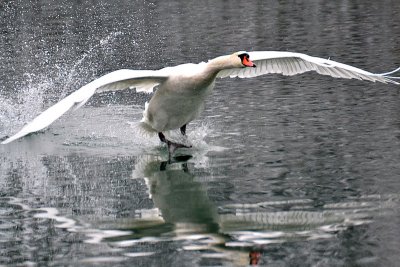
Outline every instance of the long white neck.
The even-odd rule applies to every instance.
[[[235,68],[240,67],[240,62],[238,57],[237,59],[231,55],[224,55],[226,56],[222,56],[209,60],[207,63],[209,69],[214,71],[217,73],[222,70],[231,68]]]

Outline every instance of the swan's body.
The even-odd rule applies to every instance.
[[[164,83],[160,84],[157,90],[146,107],[142,121],[153,129],[158,132],[162,132],[179,128],[197,118],[203,109],[205,99],[211,92],[215,84],[215,79],[216,73],[210,75],[206,63],[198,64],[185,64],[164,70],[170,72],[168,80]]]
[[[391,77],[390,75],[400,70],[400,68],[392,72],[381,74],[374,74],[348,65],[325,59],[309,56],[304,54],[287,52],[260,51],[258,52],[239,52],[196,64],[189,63],[157,70],[119,70],[103,76],[84,86],[45,111],[24,127],[19,132],[3,141],[2,144],[7,144],[30,133],[38,131],[46,127],[73,107],[78,108],[85,104],[95,92],[136,88],[136,92],[145,92],[152,93],[154,87],[159,86],[149,103],[146,103],[144,114],[141,122],[146,130],[159,133],[161,141],[166,142],[170,151],[177,147],[181,147],[184,145],[173,143],[166,139],[162,132],[180,128],[185,135],[186,124],[198,117],[203,108],[205,100],[214,87],[216,78],[233,77],[248,78],[270,73],[280,73],[284,75],[293,75],[310,71],[315,71],[321,74],[340,78],[357,79],[397,84],[398,77]]]

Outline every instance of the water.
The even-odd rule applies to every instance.
[[[397,86],[337,79],[309,73],[291,77],[273,75],[244,80],[230,79],[219,80],[202,117],[187,126],[193,148],[179,150],[178,156],[192,155],[188,161],[166,164],[167,150],[155,137],[142,138],[133,125],[140,119],[147,96],[130,91],[97,95],[83,108],[60,119],[44,131],[0,148],[0,265],[11,266],[247,266],[251,261],[263,266],[395,266],[399,263],[400,181],[400,143],[399,90]],[[106,1],[34,1],[8,0],[0,3],[0,136],[11,135],[45,108],[100,75],[120,68],[153,69],[189,62],[198,62],[238,50],[278,50],[302,52],[347,63],[375,72],[386,72],[399,66],[400,6],[396,1],[294,1],[290,2],[202,1],[121,1],[117,3]]]

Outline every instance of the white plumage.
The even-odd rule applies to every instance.
[[[72,108],[77,109],[86,103],[95,92],[122,90],[129,88],[135,88],[137,92],[143,92],[152,93],[154,88],[158,86],[157,91],[146,106],[142,121],[147,131],[161,132],[182,127],[199,116],[203,108],[205,99],[213,89],[216,78],[232,77],[249,78],[271,73],[279,73],[285,75],[293,75],[315,70],[319,74],[340,78],[366,80],[376,82],[399,84],[395,79],[400,78],[389,76],[400,70],[400,68],[388,73],[378,74],[371,73],[355,67],[329,60],[298,53],[267,51],[257,51],[255,52],[240,52],[220,57],[197,64],[190,63],[156,70],[118,70],[103,76],[82,87],[46,110],[25,126],[17,133],[3,141],[2,144],[7,144],[30,133],[38,131],[48,126],[58,118]]]

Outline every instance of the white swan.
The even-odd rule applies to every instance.
[[[152,93],[154,87],[159,86],[150,102],[146,104],[141,126],[148,131],[158,133],[161,141],[167,143],[170,156],[177,147],[186,147],[184,145],[168,141],[163,133],[164,131],[180,128],[183,135],[185,135],[186,125],[191,121],[198,117],[203,107],[205,99],[213,89],[216,78],[233,77],[245,78],[254,77],[270,73],[280,73],[284,75],[293,75],[310,71],[315,71],[323,75],[329,75],[334,77],[352,79],[352,78],[387,83],[400,84],[395,80],[400,78],[389,76],[400,70],[399,68],[391,72],[380,74],[375,74],[347,65],[330,60],[314,57],[299,53],[267,51],[259,51],[255,52],[239,52],[229,55],[221,56],[208,61],[197,64],[190,63],[156,70],[118,70],[103,76],[91,82],[68,96],[42,113],[31,122],[22,128],[19,132],[3,141],[2,144],[7,144],[30,133],[38,131],[46,127],[73,107],[77,109],[86,103],[93,94],[97,92],[135,88],[137,92],[143,92]]]

